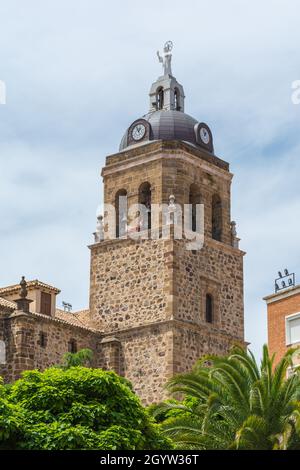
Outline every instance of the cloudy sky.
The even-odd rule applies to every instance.
[[[213,132],[216,154],[230,163],[234,178],[232,204],[232,218],[237,221],[241,247],[247,254],[245,261],[245,297],[246,337],[257,354],[266,338],[266,309],[262,297],[272,292],[277,270],[286,267],[300,275],[299,215],[300,211],[299,177],[300,173],[300,105],[291,104],[292,82],[300,79],[300,6],[298,0],[269,0],[265,1],[221,0],[153,1],[121,0],[29,0],[25,2],[0,0],[0,80],[6,81],[7,105],[0,105],[0,286],[16,283],[24,273],[28,279],[37,278],[63,289],[59,299],[71,302],[76,310],[88,306],[89,252],[86,246],[92,241],[97,207],[102,200],[100,172],[106,155],[117,151],[120,140],[128,124],[148,110],[148,93],[151,83],[162,73],[155,54],[169,38],[174,42],[173,73],[185,88],[187,113],[209,124]]]

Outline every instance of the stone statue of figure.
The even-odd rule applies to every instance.
[[[175,202],[175,197],[172,193],[169,197],[168,212],[168,224],[174,224],[176,212],[177,210]]]
[[[167,41],[164,46],[164,49],[163,56],[160,55],[159,51],[157,51],[157,55],[159,60],[159,62],[163,64],[164,75],[172,75],[171,63],[172,57],[171,51],[173,47],[173,45],[171,41]]]
[[[176,210],[175,197],[172,193],[169,197],[168,212],[175,212]]]
[[[97,218],[96,232],[94,232],[95,243],[98,243],[104,240],[104,231],[103,216],[101,215],[100,214]]]
[[[239,248],[239,244],[240,240],[237,236],[236,223],[237,222],[233,221],[230,224],[231,230],[232,246],[235,248]]]
[[[236,222],[234,221],[233,220],[230,224],[231,228],[231,232],[232,238],[233,239],[237,237]]]
[[[27,283],[25,279],[25,275],[24,277],[23,275],[20,283],[21,290],[20,288],[20,298],[22,299],[26,299],[28,293],[27,288]]]

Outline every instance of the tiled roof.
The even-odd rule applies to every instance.
[[[88,309],[75,312],[67,312],[63,310],[59,309],[56,309],[55,316],[55,317],[73,325],[87,328],[91,328],[89,324],[89,311]]]
[[[99,331],[94,329],[87,324],[81,323],[78,321],[69,321],[73,319],[72,318],[66,317],[62,318],[63,315],[62,315],[56,311],[56,315],[55,317],[51,317],[51,316],[38,313],[30,313],[31,316],[34,317],[40,318],[52,322],[60,323],[71,326],[72,327],[80,328],[91,331],[91,332],[96,333],[101,333]],[[62,311],[58,311],[64,313],[67,315],[73,316],[73,314],[71,313],[67,313]],[[87,311],[82,311],[85,312]]]
[[[0,307],[2,307],[9,310],[15,310],[17,307],[16,303],[14,302],[9,301],[1,297],[0,298]]]
[[[44,288],[58,294],[60,293],[60,290],[48,284],[42,282],[38,280],[27,281],[27,287],[28,289],[39,288]],[[11,294],[20,290],[20,286],[21,285],[18,284],[9,286],[1,288],[0,289],[0,296],[3,295],[7,295]]]
[[[99,331],[92,328],[89,324],[89,310],[87,309],[79,311],[73,313],[66,312],[58,308],[55,313],[55,317],[34,312],[30,312],[29,315],[40,318],[45,320],[52,321],[59,323],[67,324],[74,327],[77,327],[89,330],[94,333],[99,333]],[[5,299],[0,296],[0,312],[2,308],[8,310],[13,311],[17,309],[16,303]]]

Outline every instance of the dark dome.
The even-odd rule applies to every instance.
[[[148,121],[151,127],[150,140],[180,140],[188,142],[198,146],[196,139],[195,125],[199,122],[192,117],[180,111],[170,110],[160,110],[145,115],[141,119]],[[128,128],[120,144],[120,151],[128,147]],[[143,143],[145,143],[144,139]]]

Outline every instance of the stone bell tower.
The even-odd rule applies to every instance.
[[[230,192],[232,176],[228,164],[214,154],[212,134],[208,126],[184,113],[184,91],[171,72],[172,45],[169,41],[165,46],[163,58],[158,54],[165,73],[150,88],[150,111],[129,126],[121,142],[119,152],[107,157],[102,173],[104,188],[104,202],[115,208],[116,228],[110,230],[107,215],[100,217],[94,243],[91,247],[90,319],[92,326],[104,332],[103,354],[108,356],[107,364],[113,362],[116,371],[131,380],[136,391],[147,404],[166,397],[163,386],[171,375],[189,370],[200,356],[210,353],[225,354],[234,342],[244,343],[243,292],[243,253],[238,247],[235,225],[230,216]],[[173,194],[178,208],[189,204],[191,217],[188,228],[181,237],[176,236],[177,218],[168,222],[171,236],[162,236],[164,225],[163,218],[155,217],[152,207],[163,204],[168,205]],[[196,237],[198,228],[194,218],[198,206],[203,207],[201,230],[203,242],[199,248],[190,250],[191,231]],[[129,209],[139,203],[145,207],[146,217],[131,222],[136,214]]]

